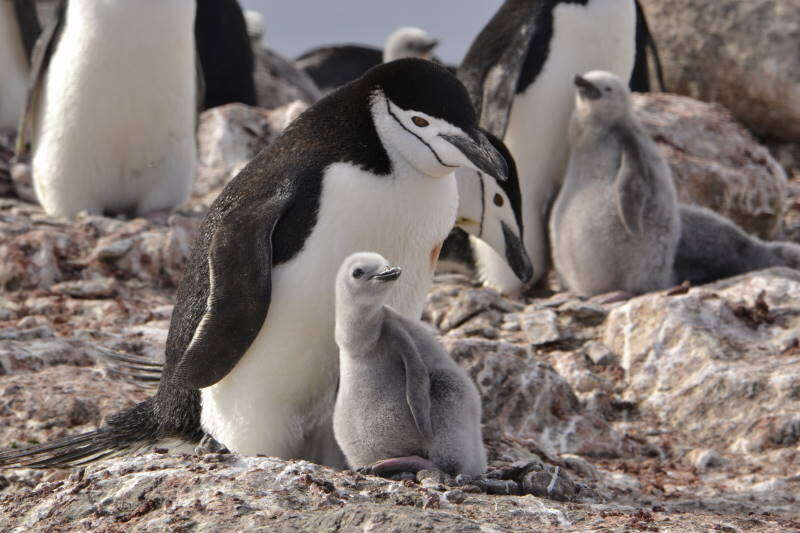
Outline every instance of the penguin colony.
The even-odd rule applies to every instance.
[[[697,284],[777,264],[800,268],[800,245],[756,240],[727,220],[703,208],[678,204],[668,165],[632,113],[629,88],[648,89],[646,48],[654,48],[641,8],[635,0],[507,0],[475,40],[455,75],[428,57],[438,42],[419,29],[403,28],[392,35],[383,51],[343,45],[312,50],[292,63],[263,46],[264,23],[256,14],[243,14],[237,0],[60,1],[54,22],[41,29],[33,1],[0,1],[0,129],[19,127],[17,162],[30,165],[37,197],[48,214],[69,217],[85,212],[138,217],[177,207],[188,197],[195,173],[197,110],[232,102],[267,105],[288,97],[311,105],[226,185],[203,220],[178,292],[169,330],[164,364],[143,364],[122,353],[109,356],[141,373],[157,388],[151,399],[110,416],[99,430],[23,449],[0,451],[0,467],[70,467],[171,439],[193,444],[210,437],[233,452],[304,459],[385,476],[435,467],[454,475],[478,476],[486,470],[479,393],[470,378],[455,364],[420,317],[444,240],[455,226],[465,232],[463,256],[473,263],[481,282],[515,295],[544,279],[552,262],[565,288],[585,297],[622,290],[629,295],[663,289],[686,279]],[[276,92],[276,77],[292,88],[291,97]]]

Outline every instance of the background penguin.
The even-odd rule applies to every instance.
[[[35,3],[29,0],[2,0],[0,4],[0,129],[16,129],[25,106],[25,96],[27,91],[30,59],[36,40],[41,32]]]
[[[158,2],[98,2],[90,0],[70,0],[61,3],[55,21],[42,36],[36,50],[24,121],[18,142],[18,160],[26,160],[25,142],[30,139],[32,146],[32,169],[35,192],[46,212],[51,215],[72,216],[83,210],[116,214],[139,215],[176,206],[188,197],[195,171],[196,151],[195,131],[197,102],[197,90],[194,34],[195,0],[165,0]]]
[[[350,254],[369,248],[404,265],[405,273],[386,302],[404,316],[419,318],[431,283],[436,252],[455,222],[458,198],[453,170],[464,166],[498,177],[504,174],[502,157],[478,129],[476,117],[464,87],[444,68],[427,61],[408,59],[384,64],[313,105],[227,184],[205,217],[178,292],[167,341],[165,371],[155,397],[109,418],[107,424],[97,431],[27,449],[0,453],[0,466],[67,466],[169,437],[197,441],[205,431],[233,452],[306,459],[337,466],[344,460],[333,439],[332,412],[338,378],[338,353],[334,338],[334,281],[338,267]]]
[[[257,102],[254,78],[254,54],[251,46],[244,14],[237,0],[196,0],[197,6],[195,25],[195,36],[198,55],[202,69],[204,91],[203,110],[234,102],[255,106]]]
[[[621,79],[609,72],[593,71],[574,78],[578,92],[569,134],[572,151],[564,184],[554,204],[550,226],[555,268],[566,287],[581,296],[592,296],[613,291],[641,293],[667,288],[673,284],[673,263],[681,229],[675,190],[669,166],[633,113],[629,89]]]
[[[337,45],[318,47],[304,53],[295,59],[295,66],[304,71],[311,77],[321,91],[327,92],[343,85],[359,77],[371,68],[383,62],[387,62],[402,58],[413,57],[429,59],[432,51],[438,44],[438,40],[431,37],[422,29],[410,27],[401,27],[394,31],[388,38],[384,49],[362,45]]]
[[[504,258],[521,283],[527,283],[533,276],[533,268],[524,248],[524,240],[519,182],[515,162],[505,145],[493,135],[483,130],[489,140],[503,157],[508,168],[508,179],[497,179],[478,171],[462,169],[455,172],[459,193],[459,209],[456,227],[445,242],[437,269],[441,271],[459,271],[469,275],[474,264],[470,239],[477,239],[489,246],[500,256]]]
[[[401,274],[400,267],[391,267],[385,258],[375,253],[357,253],[346,259],[339,270],[336,285],[336,316],[335,337],[339,348],[340,376],[333,420],[336,439],[352,469],[369,468],[370,472],[378,475],[399,472],[415,472],[422,469],[440,469],[452,475],[464,474],[475,478],[486,470],[486,456],[481,433],[481,405],[479,393],[467,373],[454,362],[437,340],[429,326],[401,315],[384,303]]]
[[[263,108],[272,109],[286,105],[299,100],[307,104],[312,104],[321,98],[321,93],[312,79],[303,71],[297,68],[287,59],[263,44],[264,32],[264,25],[263,16],[256,11],[248,10],[244,12],[248,33],[255,58],[255,68],[254,73],[258,105]]]
[[[547,214],[562,179],[568,153],[567,128],[573,105],[571,82],[575,73],[598,69],[610,71],[627,80],[633,70],[636,42],[636,12],[634,0],[507,0],[474,41],[459,69],[458,75],[467,88],[478,111],[481,126],[503,140],[516,160],[520,181],[526,249],[533,263],[536,281],[546,274],[549,254],[546,226]],[[507,293],[518,291],[523,286],[501,257],[484,245],[477,243],[474,250],[478,269],[485,283]]]
[[[707,283],[761,269],[778,266],[800,269],[800,245],[792,242],[766,242],[756,237],[747,234],[730,220],[704,207],[693,205],[681,205],[679,209],[682,229],[674,264],[676,282],[688,281],[695,285]]]

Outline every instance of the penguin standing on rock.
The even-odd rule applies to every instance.
[[[34,55],[32,79],[18,145],[18,160],[26,160],[26,141],[30,140],[32,173],[36,196],[49,215],[72,216],[83,210],[95,213],[138,215],[174,207],[187,199],[195,173],[196,149],[195,133],[198,92],[194,30],[196,0],[154,0],[126,1],[62,0],[55,21],[41,37]]]
[[[465,87],[444,68],[424,60],[406,59],[378,66],[356,81],[320,100],[300,116],[225,187],[205,217],[178,292],[167,341],[165,369],[155,397],[110,417],[97,431],[25,449],[0,453],[0,466],[65,467],[171,437],[197,442],[205,432],[233,452],[305,459],[341,467],[345,463],[333,436],[332,414],[338,380],[338,352],[334,337],[334,284],[337,270],[346,257],[361,250],[372,250],[406,267],[387,301],[400,315],[415,318],[421,316],[439,248],[455,222],[458,198],[453,170],[466,167],[504,178],[503,158],[480,131]]]
[[[674,284],[673,264],[681,230],[676,191],[668,164],[633,113],[629,89],[621,79],[608,72],[595,71],[574,77],[578,92],[569,134],[571,154],[564,184],[554,205],[550,225],[554,263],[559,276],[569,289],[581,296],[591,296],[618,291],[634,294],[664,289]]]
[[[570,87],[575,73],[598,69],[609,71],[626,80],[631,77],[636,50],[636,10],[634,0],[507,0],[474,41],[458,71],[458,75],[467,88],[478,112],[481,126],[503,140],[513,155],[519,171],[526,250],[533,263],[536,281],[546,274],[549,255],[546,224],[548,211],[562,180],[568,154],[567,127],[574,104]],[[518,291],[524,286],[508,267],[505,260],[481,243],[477,243],[474,252],[478,273],[485,283],[507,293]]]
[[[30,70],[29,63],[36,40],[41,32],[35,2],[28,0],[0,0],[0,129],[17,129],[24,106]]]

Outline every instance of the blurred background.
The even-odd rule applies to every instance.
[[[265,43],[283,55],[292,58],[316,46],[332,44],[351,43],[367,44],[382,47],[389,34],[399,26],[418,26],[441,41],[435,53],[445,62],[459,63],[472,40],[501,5],[501,0],[405,0],[401,2],[393,2],[369,0],[341,0],[321,2],[317,0],[241,0],[243,7],[261,12],[265,19]]]

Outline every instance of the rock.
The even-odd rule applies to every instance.
[[[522,485],[523,490],[527,493],[537,496],[562,501],[572,501],[576,496],[577,490],[575,485],[566,473],[560,467],[556,466],[549,471],[532,471],[525,475]]]
[[[752,452],[799,445],[800,435],[800,352],[797,332],[800,328],[800,272],[779,268],[746,275],[690,290],[687,294],[669,297],[659,294],[644,295],[612,310],[605,325],[604,342],[619,358],[625,373],[627,399],[638,404],[638,408],[692,435],[694,441],[708,447],[743,452]]]
[[[208,197],[205,203],[210,204],[227,181],[259,152],[271,143],[286,126],[308,107],[308,104],[298,101],[294,101],[272,110],[251,107],[241,104],[230,104],[210,109],[201,114],[198,129],[198,179],[194,187],[194,197]]]
[[[585,412],[569,384],[550,366],[539,361],[526,349],[503,342],[473,339],[458,339],[447,336],[441,339],[453,358],[472,376],[482,397],[484,421],[516,437],[533,439],[546,449],[559,453],[576,453],[594,456],[616,456],[626,453],[626,443],[604,420],[594,414]]]
[[[766,239],[774,238],[780,232],[786,194],[786,173],[766,148],[760,145],[753,136],[736,123],[725,109],[718,105],[704,103],[684,97],[664,94],[635,94],[634,106],[646,129],[658,144],[670,165],[680,201],[705,206],[731,219],[748,232]]]
[[[102,278],[93,280],[64,282],[53,285],[50,290],[54,293],[71,296],[77,298],[108,298],[116,294],[116,280],[112,278]]]
[[[530,343],[534,346],[539,346],[558,341],[562,338],[558,325],[557,315],[554,311],[547,309],[542,309],[524,313],[520,315],[521,328],[527,333]]]
[[[641,0],[661,56],[668,90],[710,102],[719,102],[731,110],[737,118],[758,134],[786,140],[800,141],[800,56],[797,51],[800,40],[800,5],[794,0],[749,0],[744,2],[733,0]]]
[[[694,449],[686,457],[687,462],[694,467],[700,470],[705,470],[711,468],[717,468],[724,465],[725,461],[721,455],[714,450],[700,449]]]
[[[589,360],[595,365],[606,366],[610,365],[616,361],[615,355],[604,345],[602,343],[594,342],[589,342],[584,347],[584,352]]]
[[[461,490],[457,489],[453,489],[448,491],[444,493],[444,497],[449,503],[454,504],[459,504],[463,503],[466,499],[466,494]],[[2,484],[2,480],[0,480],[0,491],[3,487]]]

